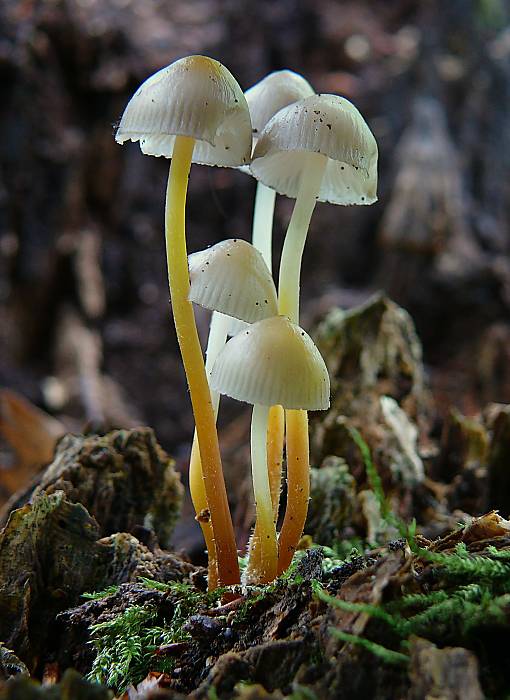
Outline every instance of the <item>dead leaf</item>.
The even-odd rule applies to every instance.
[[[0,468],[0,486],[9,496],[17,490],[27,484],[38,469],[51,461],[56,442],[66,431],[64,426],[59,421],[35,406],[25,398],[13,391],[3,388],[0,392],[0,434],[7,442],[12,449],[16,460],[13,468]]]

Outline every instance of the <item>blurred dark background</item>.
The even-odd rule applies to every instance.
[[[510,402],[510,21],[510,2],[503,0],[390,0],[379,2],[319,0],[159,0],[2,0],[0,7],[0,329],[0,384],[16,391],[70,427],[146,424],[153,426],[162,445],[185,462],[192,430],[191,411],[178,358],[168,300],[163,237],[163,200],[168,161],[143,156],[135,144],[116,145],[113,130],[132,91],[150,74],[184,54],[205,53],[225,63],[245,89],[274,69],[289,68],[304,74],[318,92],[342,93],[358,106],[375,134],[380,147],[379,201],[375,206],[345,208],[319,203],[312,221],[303,268],[303,325],[309,328],[333,305],[351,307],[381,288],[412,314],[424,347],[424,359],[440,416],[451,403],[472,415],[487,401]],[[250,237],[255,181],[239,171],[193,166],[188,203],[188,238],[190,252],[227,237]],[[274,245],[276,265],[293,201],[277,198]],[[228,425],[239,407],[228,403],[221,419]],[[196,311],[201,332],[207,332],[207,313]]]

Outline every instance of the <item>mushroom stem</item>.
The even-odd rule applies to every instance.
[[[196,430],[195,430],[191,452],[189,472],[189,481],[191,497],[205,541],[208,554],[208,590],[215,590],[218,586],[218,576],[216,550],[212,526],[210,521],[208,504],[206,494]],[[213,311],[206,352],[206,361],[205,366],[207,376],[209,376],[215,361],[225,344],[231,319],[223,314]],[[211,400],[215,418],[217,418],[220,396],[218,392],[211,391]]]
[[[278,518],[279,504],[281,488],[281,480],[283,457],[283,448],[285,429],[284,409],[279,405],[271,407],[269,412],[267,438],[267,450],[268,470],[273,511],[273,517],[275,524]]]
[[[307,410],[286,410],[287,462],[287,507],[279,539],[278,575],[287,569],[291,562],[304,528],[307,514],[310,488],[309,475],[309,446]]]
[[[327,163],[327,157],[321,154],[311,153],[307,155],[308,163],[301,177],[298,194],[286,235],[282,252],[279,280],[279,312],[289,317],[292,322],[299,324],[300,271],[303,252],[310,221]],[[290,564],[303,530],[308,509],[309,487],[309,459],[308,420],[306,411],[286,411],[287,477],[288,490],[286,511],[279,539],[279,550],[278,573],[283,572]]]
[[[266,440],[268,425],[269,406],[254,405],[252,414],[251,435],[251,455],[253,484],[256,506],[256,531],[258,540],[256,548],[257,554],[253,562],[250,556],[250,568],[249,577],[251,582],[266,583],[272,581],[276,575],[278,557],[276,533],[267,464],[267,455]]]
[[[279,311],[282,315],[286,315],[292,322],[299,324],[299,300],[301,261],[309,225],[327,163],[327,157],[321,154],[310,153],[306,155],[308,165],[301,176],[298,194],[285,238],[280,265],[278,298],[279,302]]]
[[[272,232],[276,191],[259,181],[257,185],[252,234],[252,243],[261,253],[270,271],[272,271]],[[284,436],[284,412],[282,407],[275,406],[270,408],[268,423],[267,447],[268,451],[268,468],[273,502],[274,520],[277,521],[281,483],[281,473]]]
[[[202,464],[205,490],[217,552],[219,583],[223,585],[239,583],[239,571],[236,546],[223,475],[213,407],[192,306],[188,298],[190,285],[189,280],[185,233],[185,209],[188,180],[195,140],[185,136],[176,136],[170,168],[166,197],[165,228],[169,285],[176,332],[190,393],[195,421]]]
[[[259,250],[270,271],[272,271],[272,233],[274,210],[275,205],[276,191],[259,181],[257,185],[256,191],[252,233],[252,242],[255,248]]]
[[[285,416],[283,407],[278,404],[269,409],[266,449],[267,455],[267,466],[272,504],[273,514],[273,521],[276,525],[278,518],[283,458],[283,451],[285,427]],[[251,573],[259,571],[261,558],[261,542],[258,522],[256,522],[248,547],[249,555],[249,564],[247,572],[247,582],[251,583]]]
[[[267,438],[267,460],[273,511],[274,523],[278,520],[279,501],[281,486],[281,474],[283,457],[284,431],[284,412],[281,406],[272,406],[269,412]],[[270,271],[272,271],[272,233],[276,191],[259,181],[257,184],[252,231],[252,243],[260,252]],[[249,545],[250,570],[258,570],[260,562],[260,538],[258,525],[256,523]]]

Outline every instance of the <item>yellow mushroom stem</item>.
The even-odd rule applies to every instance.
[[[213,592],[218,586],[218,565],[216,553],[216,549],[209,508],[206,495],[197,435],[195,431],[190,457],[189,478],[189,485],[192,502],[196,513],[196,519],[200,525],[205,542],[208,558],[208,590]]]
[[[267,459],[271,496],[273,508],[273,518],[276,524],[278,518],[279,506],[281,487],[281,483],[283,456],[283,449],[285,430],[285,424],[284,411],[282,407],[278,405],[270,408],[268,420],[267,443]]]
[[[278,518],[281,484],[285,422],[284,421],[284,409],[278,405],[269,408],[267,437],[266,442],[267,466],[273,513],[273,521],[276,525]],[[261,561],[260,534],[257,520],[251,537],[248,549],[249,553],[248,577],[249,581],[260,569]]]
[[[195,430],[190,457],[189,480],[190,492],[197,519],[200,525],[205,541],[208,554],[208,588],[211,592],[218,587],[218,577],[216,549],[205,489],[197,435],[197,431]],[[231,319],[224,315],[213,311],[210,327],[210,331],[207,346],[205,367],[207,376],[209,376],[215,361],[225,344]],[[218,393],[211,390],[211,398],[215,419],[217,419],[220,397]]]
[[[302,173],[297,197],[285,238],[280,266],[278,297],[280,314],[285,315],[293,322],[299,325],[299,306],[301,262],[310,222],[327,164],[327,156],[310,152],[307,156],[307,166]],[[286,511],[279,539],[279,552],[278,573],[282,572],[289,566],[304,528],[308,508],[309,484],[308,420],[306,411],[286,411],[286,432],[287,482],[288,486]]]
[[[197,433],[203,474],[204,487],[216,549],[218,568],[218,585],[229,585],[239,583],[239,571],[236,545],[223,476],[214,412],[192,306],[188,298],[190,288],[185,233],[185,207],[189,173],[195,140],[190,137],[176,136],[168,181],[166,200],[165,229],[169,285],[176,331],[191,398]]]
[[[304,528],[307,515],[310,489],[308,424],[307,411],[303,410],[285,410],[286,419],[287,471],[287,506],[279,540],[278,576],[285,571],[291,562]]]

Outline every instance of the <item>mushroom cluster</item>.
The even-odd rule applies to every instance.
[[[299,302],[301,262],[310,220],[317,200],[346,205],[373,203],[376,199],[377,173],[377,146],[371,131],[356,108],[344,98],[334,95],[317,95],[306,80],[292,71],[279,71],[268,76],[244,93],[230,72],[220,63],[205,56],[189,56],[171,64],[146,80],[129,101],[116,132],[116,142],[138,141],[143,154],[171,158],[166,197],[165,231],[169,287],[174,321],[196,425],[190,461],[190,492],[209,555],[209,589],[240,583],[236,545],[222,469],[216,422],[221,393],[252,405],[251,462],[257,521],[250,541],[245,583],[268,583],[289,566],[304,528],[309,500],[308,410],[323,410],[329,407],[329,377],[324,361],[309,335],[299,326]],[[251,244],[241,239],[226,240],[187,257],[185,215],[187,184],[192,163],[239,168],[258,179]],[[272,273],[272,230],[276,192],[296,199],[282,251],[277,292]],[[193,310],[193,302],[213,311],[205,359],[200,345]],[[287,503],[279,536],[277,532],[284,449],[287,469]]]

